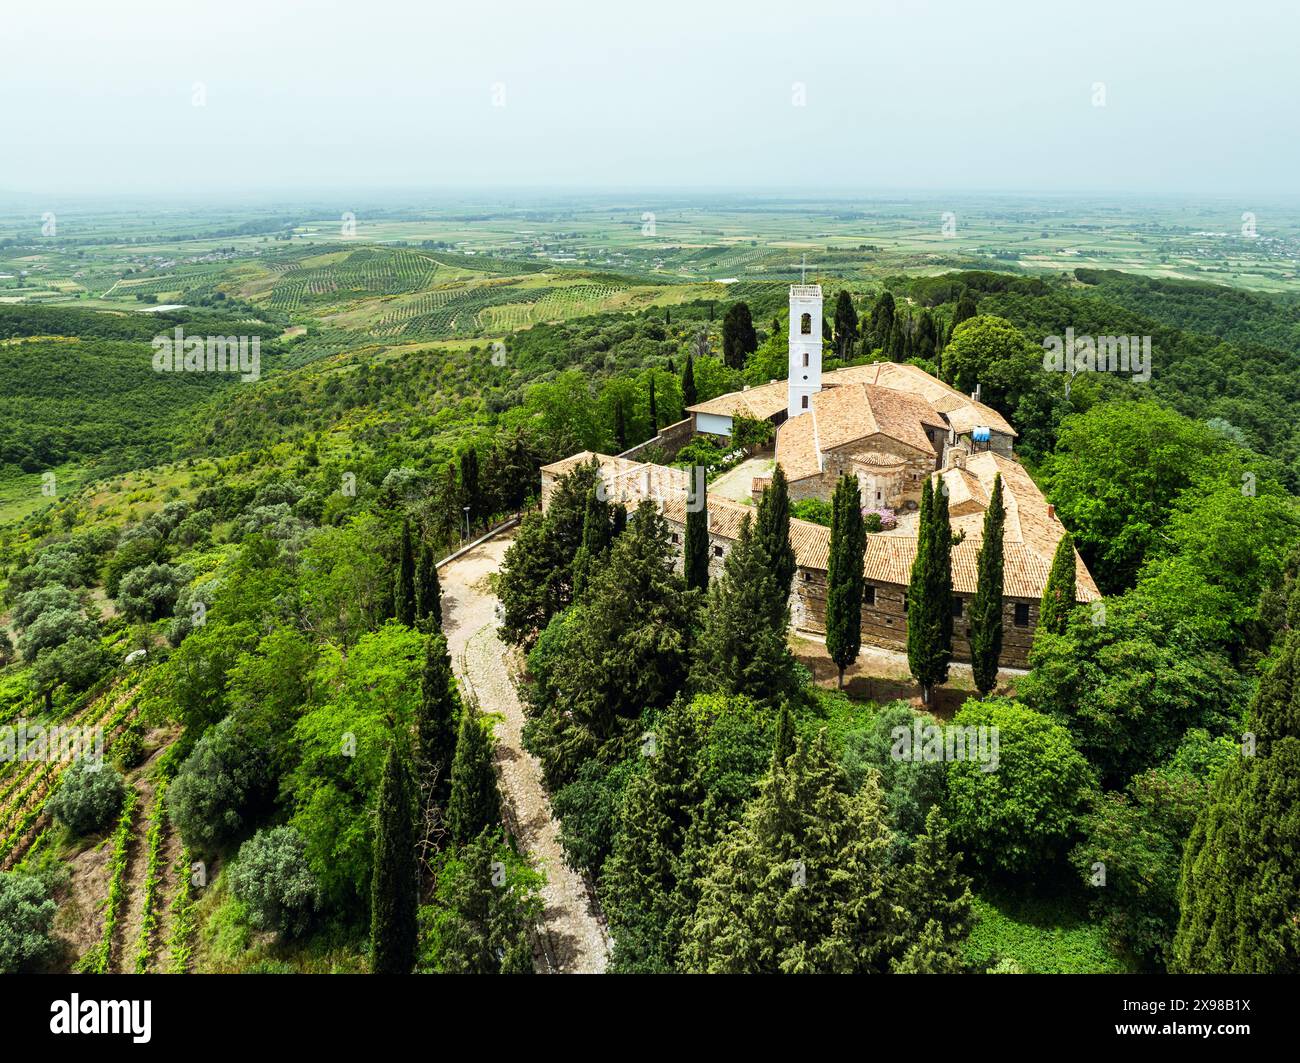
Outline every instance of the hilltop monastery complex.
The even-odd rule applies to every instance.
[[[648,498],[660,507],[679,549],[684,541],[690,476],[686,471],[636,459],[648,450],[675,453],[694,433],[729,438],[737,416],[770,421],[775,427],[775,449],[763,461],[747,462],[712,485],[707,498],[712,573],[714,577],[771,475],[753,474],[754,467],[779,462],[786,476],[792,501],[830,497],[841,474],[856,477],[866,510],[891,510],[897,515],[895,528],[867,535],[862,623],[863,643],[898,650],[906,649],[906,594],[916,550],[917,510],[925,477],[947,491],[956,545],[952,554],[955,659],[970,660],[964,617],[976,588],[976,559],[995,474],[1001,473],[1006,514],[1004,538],[1004,666],[1026,667],[1041,598],[1057,545],[1066,530],[1014,454],[1015,429],[994,410],[912,365],[880,362],[822,373],[822,293],[819,285],[798,284],[790,288],[789,379],[722,395],[688,408],[688,419],[661,430],[658,436],[616,457],[583,452],[541,468],[543,508],[547,505],[556,481],[581,463],[598,460],[608,499],[633,505]],[[830,529],[818,524],[792,518],[790,536],[798,567],[791,596],[792,623],[799,632],[824,635]],[[1085,602],[1101,597],[1089,572],[1076,553],[1077,595]],[[749,478],[741,491],[719,492],[719,484],[737,474]]]

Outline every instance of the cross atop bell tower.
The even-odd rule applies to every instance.
[[[812,396],[821,390],[823,297],[820,285],[801,283],[790,287],[789,306],[788,418],[792,418],[809,411]]]

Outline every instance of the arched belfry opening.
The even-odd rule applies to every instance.
[[[801,315],[801,335],[811,335],[811,314],[806,312]]]

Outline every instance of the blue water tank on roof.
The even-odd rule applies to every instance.
[[[990,438],[990,428],[986,426],[975,426],[972,431],[972,437],[975,442],[989,442]]]

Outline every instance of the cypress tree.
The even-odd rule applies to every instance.
[[[947,521],[947,500],[944,491],[934,491],[931,480],[927,479],[923,487],[919,521],[916,556],[912,570],[907,603],[907,651],[911,674],[921,687],[923,704],[930,705],[934,685],[947,681],[951,649],[952,615],[951,564],[951,529]]]
[[[479,466],[477,452],[471,445],[460,456],[460,480],[462,496],[462,506],[469,506],[468,521],[473,527],[482,516],[479,477]]]
[[[724,317],[722,329],[724,363],[731,369],[743,369],[748,356],[757,349],[757,337],[749,307],[744,301],[733,303]]]
[[[656,400],[655,378],[652,371],[649,378],[649,414],[651,425],[651,436],[657,435],[659,427]]]
[[[871,336],[874,342],[874,347],[880,348],[887,353],[887,347],[892,333],[895,316],[895,302],[891,292],[885,289],[877,298],[873,306],[871,317]],[[867,354],[872,353],[868,349]]]
[[[694,375],[693,355],[689,350],[682,373],[681,382],[681,389],[683,408],[683,417],[685,417],[687,408],[696,404],[698,399]]]
[[[851,295],[847,290],[841,289],[838,294],[834,318],[834,333],[837,352],[842,359],[848,357],[850,345],[856,337],[858,328],[858,316]]]
[[[427,636],[425,662],[422,675],[421,698],[416,717],[416,765],[421,788],[435,805],[445,807],[451,788],[451,774],[455,751],[458,720],[461,714],[461,706],[449,656],[446,637],[440,630]]]
[[[475,711],[468,707],[462,711],[451,775],[451,791],[447,806],[446,823],[451,838],[458,845],[467,844],[484,830],[499,823],[501,818],[500,796],[493,767],[491,743],[486,730]]]
[[[1074,541],[1072,536],[1067,530],[1058,543],[1040,605],[1038,630],[1060,635],[1065,633],[1071,611],[1075,606],[1077,597]]]
[[[828,583],[826,613],[826,643],[828,652],[838,668],[838,686],[843,689],[845,668],[856,660],[861,646],[861,614],[864,580],[865,532],[858,484],[855,478],[843,474],[834,491],[828,571]]]
[[[611,542],[626,530],[628,519],[628,514],[625,505],[621,503],[616,503],[611,506],[612,515],[611,526]]]
[[[764,491],[757,508],[756,536],[769,558],[775,582],[776,597],[773,603],[772,616],[788,611],[788,599],[797,561],[789,538],[790,504],[786,477],[780,463],[776,463],[771,483]]]
[[[409,521],[403,521],[400,549],[399,567],[394,614],[401,623],[414,628],[417,614],[416,604],[415,563]]]
[[[377,974],[410,974],[414,967],[418,935],[418,866],[416,846],[415,798],[409,768],[395,744],[389,747],[378,797],[377,821],[373,845],[373,864],[371,890],[371,970]]]
[[[789,758],[795,751],[797,740],[793,720],[788,703],[783,703],[778,717],[774,735],[772,767],[774,771],[784,768]]]
[[[628,449],[628,442],[626,420],[622,399],[618,398],[615,402],[613,414],[614,420],[613,431],[617,450],[620,454]]]
[[[573,590],[575,600],[583,594],[589,581],[591,566],[598,563],[607,551],[611,540],[610,505],[600,497],[594,486],[588,493],[584,515],[582,543],[574,557]]]
[[[698,511],[692,511],[689,505],[686,517],[684,548],[684,575],[688,589],[707,590],[709,582],[709,550],[707,485],[699,501]],[[694,467],[691,472],[693,484],[704,483],[703,467]]]
[[[1001,474],[996,474],[988,508],[983,521],[983,538],[977,560],[977,590],[970,607],[970,646],[974,681],[981,695],[988,695],[996,684],[1003,637],[1004,513]]]
[[[417,623],[425,630],[438,630],[441,626],[441,587],[433,549],[427,541],[422,541],[416,570],[415,593],[415,611]]]

